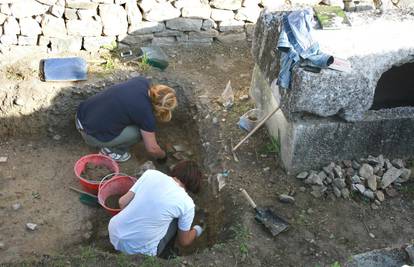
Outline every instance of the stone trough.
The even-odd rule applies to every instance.
[[[316,29],[313,33],[323,52],[350,61],[352,71],[344,72],[324,68],[320,73],[309,72],[301,67],[293,67],[290,88],[279,88],[276,83],[280,67],[280,53],[277,49],[281,20],[284,12],[270,12],[266,10],[261,13],[256,26],[253,39],[252,52],[255,64],[251,85],[251,94],[258,107],[268,112],[280,105],[280,110],[268,120],[267,126],[271,135],[280,141],[282,163],[288,172],[295,172],[324,165],[332,161],[358,158],[381,154],[391,158],[408,158],[414,154],[414,76],[414,35],[409,33],[414,30],[414,13],[408,10],[388,11],[381,15],[376,15],[373,11],[347,13],[353,26],[337,30],[326,30]]]

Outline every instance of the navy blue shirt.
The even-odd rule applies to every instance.
[[[135,125],[144,131],[155,132],[156,128],[156,122],[152,107],[151,101],[148,94],[150,83],[145,77],[135,77],[123,83],[114,85],[103,91],[89,98],[80,104],[77,111],[77,115],[86,133],[103,142],[111,141],[121,133],[124,128],[130,125]]]

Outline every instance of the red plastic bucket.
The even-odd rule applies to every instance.
[[[113,195],[123,195],[127,193],[135,183],[137,180],[136,178],[129,176],[116,176],[107,181],[102,180],[100,187],[99,185],[98,198],[99,204],[110,214],[113,216],[120,212],[122,209],[115,209],[108,207],[105,203],[108,198]]]
[[[97,154],[91,154],[82,157],[75,163],[74,170],[75,174],[79,179],[80,183],[84,189],[88,192],[96,195],[98,192],[100,181],[96,181],[88,180],[87,177],[81,177],[82,172],[84,171],[87,163],[92,163],[96,165],[106,166],[112,173],[119,173],[119,165],[111,158],[105,155]]]

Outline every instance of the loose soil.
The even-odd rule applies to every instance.
[[[186,95],[179,95],[179,108],[170,123],[158,125],[157,137],[161,144],[183,145],[192,152],[190,158],[195,160],[202,166],[206,177],[201,194],[193,197],[197,207],[196,223],[206,222],[206,233],[192,246],[181,252],[184,256],[168,261],[139,256],[124,256],[114,251],[108,241],[107,224],[110,218],[104,210],[82,205],[77,194],[69,190],[69,186],[79,186],[73,171],[73,165],[81,157],[98,151],[85,145],[75,128],[73,120],[76,100],[80,101],[109,85],[137,74],[136,66],[118,66],[114,71],[91,66],[88,81],[77,83],[41,83],[37,77],[38,61],[48,55],[30,49],[25,53],[15,52],[1,56],[0,87],[0,134],[0,156],[8,156],[8,162],[0,164],[0,241],[5,244],[0,250],[0,264],[13,263],[30,265],[71,266],[183,266],[329,266],[336,261],[343,263],[353,254],[390,246],[398,246],[411,241],[414,231],[412,226],[414,215],[414,183],[410,182],[404,185],[397,196],[387,198],[378,210],[372,210],[369,203],[355,196],[351,200],[335,199],[315,199],[310,194],[310,187],[303,192],[298,189],[304,185],[294,177],[285,173],[265,128],[261,129],[239,148],[236,162],[230,148],[247,134],[237,127],[238,118],[253,107],[252,100],[241,101],[239,97],[248,93],[253,65],[248,44],[239,43],[226,46],[218,44],[199,48],[171,47],[165,49],[171,60],[168,68],[163,72],[153,69],[144,75],[177,88]],[[258,205],[268,208],[291,223],[289,230],[273,238],[254,218],[254,212],[240,193],[240,188],[245,188]],[[133,147],[131,160],[120,164],[122,172],[133,175],[141,164],[150,159],[141,143]],[[227,112],[217,100],[230,79],[235,95],[234,106]],[[219,193],[213,181],[219,172],[228,174],[224,188]],[[278,203],[278,194],[292,193],[296,200],[294,204]],[[155,166],[166,173],[176,160],[169,157],[167,164]],[[37,231],[28,231],[24,225],[30,222],[38,224]],[[16,202],[22,205],[17,211],[11,208]],[[20,70],[10,72],[6,65]],[[86,59],[94,55],[82,54]],[[72,53],[58,56],[74,56]],[[370,237],[369,232],[373,233],[375,238]]]
[[[105,204],[108,208],[115,209],[120,209],[119,202],[120,197],[122,197],[122,195],[118,194],[114,194],[116,195],[111,195],[106,199]]]
[[[86,162],[85,169],[82,171],[81,176],[81,177],[86,179],[89,180],[96,181],[100,181],[106,176],[114,172],[107,167],[108,166],[102,165],[96,165],[92,163],[88,162],[87,164]]]

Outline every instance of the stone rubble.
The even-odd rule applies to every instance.
[[[395,159],[391,161],[383,157],[383,154],[377,157],[369,156],[370,157],[357,160],[344,160],[338,163],[331,162],[330,164],[322,168],[322,171],[318,171],[312,170],[299,173],[296,178],[311,187],[311,194],[316,198],[326,197],[330,195],[340,198],[349,199],[351,192],[361,195],[364,198],[373,202],[371,206],[374,209],[378,209],[381,204],[385,199],[385,196],[393,197],[398,195],[398,187],[409,180],[411,176],[411,170],[405,167],[405,162],[401,159]]]

